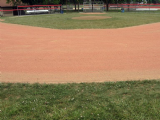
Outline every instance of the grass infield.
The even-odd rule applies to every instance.
[[[102,14],[98,15],[98,14],[93,15],[74,13],[74,12],[62,14],[56,14],[38,15],[27,16],[13,17],[3,17],[0,19],[4,19],[6,20],[2,22],[25,25],[43,27],[47,28],[62,29],[97,29],[116,28],[120,28],[134,26],[151,23],[160,22],[160,12],[158,11],[156,12],[127,12],[123,13],[119,12],[107,12],[106,14]],[[75,17],[79,17],[82,16],[103,16],[110,17],[112,18],[97,20],[76,20],[71,18]]]
[[[106,120],[104,119],[111,120],[127,119],[136,120],[147,120],[145,119],[160,120],[160,80],[153,80],[149,81],[145,80],[146,81],[135,81],[117,82],[95,83],[82,83],[78,84],[74,83],[70,84],[26,84],[14,83],[16,84],[10,83],[0,83],[0,116],[1,120],[6,120],[33,119],[31,120],[44,119],[51,120],[55,119],[59,120],[70,119],[76,120],[81,119],[86,120],[90,119],[95,120],[93,119]]]

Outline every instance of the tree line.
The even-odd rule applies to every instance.
[[[51,5],[62,4],[83,4],[83,1],[85,0],[6,0],[7,3],[14,5],[18,5],[22,3],[30,5],[39,5],[37,4],[45,5],[49,5],[53,4]],[[142,3],[140,2],[149,3],[160,3],[160,0],[102,0],[105,4],[106,3],[111,4],[115,4],[119,3],[117,4],[126,3]],[[97,0],[97,1],[101,1],[101,0]]]

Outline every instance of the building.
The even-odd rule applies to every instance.
[[[6,0],[0,0],[0,5],[1,7],[6,6],[11,6],[11,5],[6,3]]]
[[[6,1],[7,0],[0,0],[0,10],[12,10],[13,8],[14,7],[10,4],[7,4]],[[15,13],[12,11],[2,11],[4,12],[0,12],[0,16],[11,16]]]

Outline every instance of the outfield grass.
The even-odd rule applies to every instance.
[[[77,119],[92,120],[96,119],[103,120],[113,120],[113,119],[117,120],[121,119],[140,120],[148,120],[146,119],[155,120],[160,120],[160,80],[152,80],[150,81],[137,81],[117,82],[95,83],[87,83],[75,84],[77,83],[69,84],[23,84],[15,83],[17,84],[7,83],[0,83],[0,120],[8,120],[33,119],[31,120],[44,119],[51,120],[55,119],[60,120],[68,119],[79,120]]]
[[[145,24],[160,22],[160,12],[127,12],[123,13],[119,12],[108,12],[107,14],[95,15],[85,15],[73,12],[69,13],[70,12],[63,14],[56,14],[38,15],[27,16],[15,17],[3,17],[0,19],[5,19],[5,21],[3,22],[9,23],[26,25],[42,27],[58,29],[96,29],[116,28],[121,28],[125,27],[134,26]],[[112,18],[100,20],[73,20],[72,17],[77,17],[79,16],[108,16],[112,17]]]

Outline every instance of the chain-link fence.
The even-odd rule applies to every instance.
[[[118,10],[119,11],[123,9],[125,12],[134,11],[138,11],[136,12],[141,11],[147,11],[145,12],[150,11],[160,11],[160,4],[145,4],[133,3],[131,4],[109,4],[109,9],[110,11],[114,10]],[[106,6],[104,6],[105,8],[106,10]]]
[[[91,1],[89,2],[83,2],[83,12],[103,12],[104,10],[104,3],[101,1]]]
[[[9,8],[3,7],[0,8],[1,9],[0,11],[0,15],[3,16],[8,16],[19,15],[17,16],[26,15],[30,15],[43,14],[47,14],[60,13],[62,12],[62,8],[61,5],[30,5],[26,6],[14,6]]]

